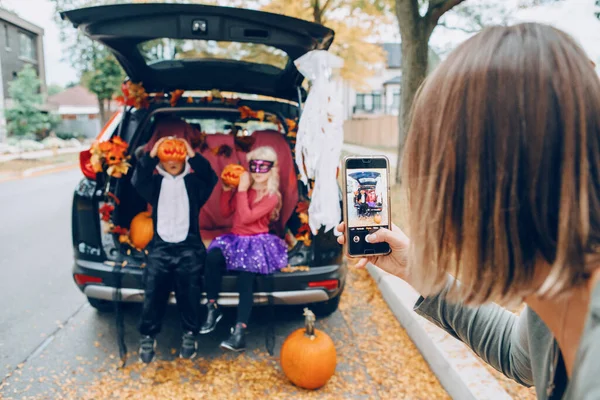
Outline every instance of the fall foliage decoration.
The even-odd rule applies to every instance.
[[[121,105],[131,106],[137,109],[148,108],[150,104],[149,99],[149,94],[145,90],[142,83],[135,83],[128,81],[123,83],[121,87],[123,95],[116,97],[116,101]]]
[[[161,162],[173,161],[184,162],[188,154],[186,144],[180,139],[174,137],[170,137],[166,139],[159,145],[157,155]]]
[[[298,230],[295,237],[298,241],[303,241],[306,246],[310,246],[311,242],[311,231],[308,222],[308,217],[309,201],[300,201],[296,208],[296,212],[301,223],[301,225]]]
[[[229,164],[222,170],[221,178],[224,184],[231,187],[236,187],[239,185],[240,177],[245,171],[244,167],[240,165],[236,164]]]
[[[265,113],[263,110],[255,111],[250,108],[251,107],[246,106],[242,106],[237,109],[240,111],[240,115],[242,120],[251,119],[257,119],[262,122],[265,120]]]
[[[153,237],[154,231],[153,222],[150,211],[143,211],[136,215],[132,220],[130,226],[129,237],[133,245],[138,249],[143,249],[149,244]]]
[[[110,221],[111,215],[115,208],[114,205],[106,203],[99,208],[99,212],[101,215],[101,220],[106,222]]]
[[[90,161],[95,172],[98,173],[106,172],[110,176],[117,178],[121,177],[127,173],[131,165],[128,163],[129,157],[127,154],[128,144],[119,137],[115,136],[108,141],[94,143],[90,149],[91,155]]]
[[[282,369],[286,376],[297,386],[307,389],[316,389],[324,386],[333,375],[335,371],[337,362],[337,358],[335,346],[331,338],[324,332],[314,327],[316,320],[314,313],[307,308],[304,309],[305,323],[305,327],[292,332],[286,339],[282,345],[280,357]]]
[[[169,94],[171,95],[170,99],[170,103],[171,107],[175,107],[177,103],[182,96],[184,92],[184,90],[178,89],[173,91]]]

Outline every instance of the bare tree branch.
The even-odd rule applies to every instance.
[[[441,21],[439,22],[438,22],[437,26],[443,27],[447,29],[452,30],[459,31],[467,33],[476,33],[480,31],[480,29],[473,29],[460,27],[454,26],[449,26],[446,22],[442,21]]]
[[[430,0],[428,10],[424,18],[428,23],[431,26],[435,27],[442,15],[465,0]]]

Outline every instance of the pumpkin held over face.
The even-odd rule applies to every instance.
[[[188,154],[186,145],[181,139],[175,138],[168,138],[159,145],[157,154],[160,161],[163,162],[171,161],[175,161],[184,162]]]
[[[221,177],[222,180],[225,185],[233,187],[237,187],[239,185],[240,177],[245,171],[244,167],[240,165],[236,164],[228,164],[223,170]]]
[[[315,316],[309,309],[304,308],[305,322],[305,328],[298,329],[290,334],[282,345],[280,357],[282,368],[285,374],[296,386],[307,389],[316,389],[322,387],[334,374],[337,362],[335,346],[331,338],[324,332],[314,328]]]
[[[150,212],[145,211],[136,215],[132,220],[130,226],[130,238],[135,247],[139,249],[144,249],[153,238],[153,221]]]

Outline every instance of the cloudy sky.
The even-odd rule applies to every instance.
[[[599,66],[600,72],[600,22],[593,15],[594,11],[600,11],[594,5],[594,0],[565,0],[556,4],[551,4],[530,9],[514,12],[512,18],[517,21],[536,21],[550,24],[566,31],[576,38],[582,45],[591,57]],[[55,83],[64,85],[77,79],[76,73],[67,60],[63,60],[63,48],[59,38],[59,29],[54,20],[54,10],[50,0],[0,0],[0,5],[16,12],[23,18],[42,27],[45,31],[44,42],[45,55],[48,83]],[[431,44],[437,48],[447,49],[452,47],[469,36],[461,32],[438,28],[432,37]],[[475,2],[493,2],[497,4],[499,0],[467,0]],[[503,4],[508,4],[517,0],[503,0]]]

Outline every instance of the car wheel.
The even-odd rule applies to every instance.
[[[308,306],[313,312],[316,316],[321,317],[326,317],[332,314],[338,309],[341,298],[342,292],[340,292],[337,296],[329,300],[324,302],[314,303]]]
[[[103,300],[87,297],[88,301],[90,305],[98,311],[101,312],[110,312],[114,310],[114,306],[113,302],[107,300]]]

